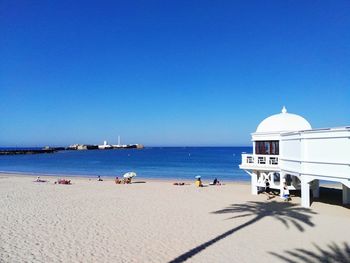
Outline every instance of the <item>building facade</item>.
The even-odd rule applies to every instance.
[[[312,129],[310,123],[299,115],[287,113],[286,107],[283,107],[282,112],[271,116],[262,121],[257,128],[256,132],[252,134],[253,150],[252,154],[242,154],[242,161],[240,168],[246,171],[251,177],[251,188],[252,194],[258,194],[259,190],[265,187],[266,179],[270,184],[270,188],[280,190],[281,196],[283,187],[287,186],[289,190],[301,190],[302,207],[310,207],[310,195],[312,194],[315,198],[319,197],[319,180],[334,182],[342,184],[343,194],[343,204],[350,204],[350,127],[331,128],[323,129]]]

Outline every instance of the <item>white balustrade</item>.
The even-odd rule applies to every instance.
[[[271,167],[269,166],[277,167],[279,163],[279,156],[277,155],[264,155],[246,154],[242,154],[242,166],[248,166],[267,167]]]

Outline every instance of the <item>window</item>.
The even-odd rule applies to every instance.
[[[279,155],[279,141],[256,141],[255,144],[255,154],[268,155]]]

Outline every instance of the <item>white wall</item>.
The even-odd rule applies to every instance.
[[[321,176],[343,178],[350,179],[350,127],[343,127],[345,128],[317,130],[312,130],[300,132],[286,133],[281,135],[280,148],[280,161],[279,165],[282,171],[289,172],[293,172],[301,174],[308,174]]]

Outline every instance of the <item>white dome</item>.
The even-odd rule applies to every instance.
[[[299,115],[287,113],[287,109],[283,106],[282,113],[276,114],[269,117],[263,120],[258,126],[256,131],[257,133],[278,132],[285,132],[292,131],[307,130],[312,129],[310,124],[307,120],[300,116]]]

